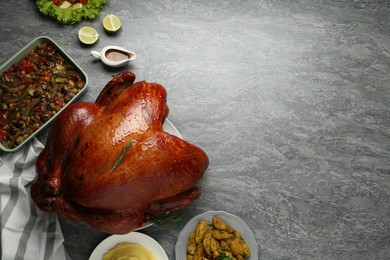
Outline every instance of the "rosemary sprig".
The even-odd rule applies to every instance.
[[[183,216],[178,214],[172,213],[153,213],[152,216],[151,222],[152,222],[159,227],[165,229],[169,228],[171,224],[181,222],[183,218]]]
[[[123,149],[121,153],[116,160],[111,170],[111,173],[117,168],[123,159],[124,156],[127,152],[133,145],[136,142],[133,140],[131,140]]]

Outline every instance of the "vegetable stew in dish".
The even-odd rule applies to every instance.
[[[0,81],[0,141],[3,146],[10,149],[19,145],[51,118],[63,107],[86,85],[85,79],[77,69],[66,59],[61,54],[55,46],[49,42],[40,42],[37,47],[29,51],[26,56],[17,63],[8,68],[1,76]]]

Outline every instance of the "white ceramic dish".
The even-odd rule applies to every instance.
[[[176,260],[181,260],[186,259],[186,250],[188,238],[191,233],[194,232],[197,224],[201,219],[208,221],[211,221],[214,215],[218,216],[218,217],[237,231],[241,233],[242,236],[248,245],[251,251],[251,256],[245,259],[248,260],[258,260],[258,246],[253,233],[251,230],[242,219],[230,213],[222,211],[209,211],[202,214],[196,216],[189,221],[179,235],[176,245],[175,250],[176,256]]]
[[[112,235],[108,237],[104,240],[95,248],[90,257],[89,260],[101,260],[103,255],[110,249],[120,243],[125,242],[136,243],[150,250],[155,257],[159,260],[168,260],[166,253],[159,243],[152,238],[142,233],[136,232],[132,232],[124,235]]]
[[[148,223],[147,223],[142,226],[138,228],[134,229],[134,231],[138,231],[144,229],[153,225],[153,224],[154,223],[150,222]]]
[[[172,135],[176,136],[180,138],[182,138],[181,134],[178,131],[172,123],[167,119],[166,119],[163,125],[163,130],[168,133]]]

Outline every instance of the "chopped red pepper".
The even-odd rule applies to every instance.
[[[42,112],[42,111],[39,107],[35,107],[32,109],[36,112]]]
[[[27,73],[29,73],[34,70],[35,66],[33,63],[24,59],[20,61],[20,67],[22,76],[23,75]]]
[[[7,133],[5,130],[1,129],[0,130],[0,139],[3,139],[1,140],[6,141],[7,139],[7,135],[6,137]]]
[[[48,75],[46,75],[42,77],[43,80],[47,82],[51,81],[50,80],[50,76]]]

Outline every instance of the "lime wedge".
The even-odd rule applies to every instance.
[[[114,32],[118,31],[121,27],[121,23],[120,18],[115,15],[111,14],[107,14],[103,19],[103,27],[104,27],[106,31],[110,32]]]
[[[78,36],[80,41],[85,44],[93,44],[99,39],[99,35],[95,29],[91,27],[87,26],[85,26],[81,28],[80,29],[78,32]]]

